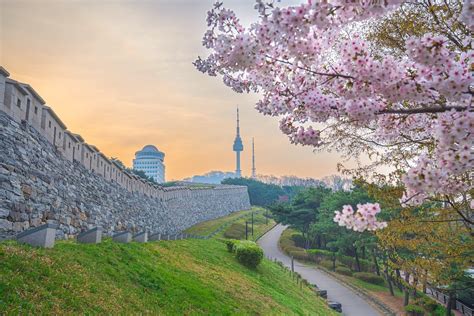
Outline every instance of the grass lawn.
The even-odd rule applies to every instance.
[[[202,236],[206,236],[214,232],[220,228],[224,228],[213,237],[217,238],[222,238],[245,239],[245,222],[249,221],[249,240],[256,240],[267,231],[275,225],[275,221],[272,219],[268,219],[268,221],[264,215],[268,211],[263,208],[254,206],[249,210],[245,210],[237,212],[212,220],[200,223],[185,230],[185,233]],[[250,224],[252,213],[254,213],[254,233],[252,237],[251,232],[251,226]],[[228,232],[232,237],[226,236]]]
[[[54,249],[34,248],[11,241],[0,243],[0,315],[35,314],[136,314],[185,315],[336,315],[307,287],[300,288],[280,266],[265,259],[257,269],[251,270],[239,264],[223,243],[215,239],[197,240],[160,241],[143,244],[137,243],[119,244],[107,239],[96,245],[77,244],[71,241],[58,241]]]
[[[236,220],[241,216],[250,215],[253,210],[253,208],[250,210],[244,210],[232,213],[226,216],[211,220],[199,223],[191,227],[184,231],[186,233],[201,236],[206,236],[212,233],[222,226],[230,223]]]
[[[266,210],[262,208],[254,208],[254,232],[252,236],[251,231],[251,215],[248,215],[243,218],[236,220],[220,233],[217,235],[220,237],[236,239],[245,239],[245,222],[248,221],[248,240],[254,241],[258,239],[276,224],[276,223],[273,219],[265,217]]]

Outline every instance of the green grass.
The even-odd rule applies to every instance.
[[[265,259],[254,271],[239,264],[223,243],[217,240],[188,240],[152,242],[145,244],[134,243],[118,244],[106,239],[103,243],[96,245],[77,244],[70,241],[59,241],[53,249],[40,249],[18,244],[12,241],[0,243],[0,315],[35,314],[136,314],[185,315],[330,315],[334,313],[308,288],[300,288],[280,266]]]
[[[206,236],[212,233],[222,226],[230,223],[235,221],[241,216],[247,215],[251,214],[252,210],[243,210],[236,212],[232,213],[229,215],[212,220],[202,222],[187,229],[185,233],[201,236]]]
[[[230,225],[220,234],[217,236],[222,237],[234,239],[245,239],[245,222],[248,221],[248,239],[254,241],[261,237],[265,233],[275,225],[275,221],[271,218],[267,219],[265,216],[265,209],[261,208],[253,208],[254,212],[254,232],[252,236],[251,231],[251,215],[247,215],[243,218],[239,219],[235,221]]]
[[[185,230],[185,233],[201,236],[207,236],[220,228],[224,228],[213,237],[220,238],[245,239],[245,221],[249,221],[249,240],[256,240],[262,235],[275,225],[275,221],[271,219],[266,220],[264,215],[267,211],[263,208],[259,207],[253,207],[249,210],[245,210],[233,213],[213,220],[202,222]],[[252,211],[254,214],[254,233],[252,237],[250,232],[251,226],[250,224]]]

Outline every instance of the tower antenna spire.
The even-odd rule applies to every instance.
[[[240,136],[240,129],[239,112],[239,108],[237,107],[236,137],[235,136],[233,147],[233,151],[236,152],[236,169],[235,171],[236,177],[241,177],[240,156],[240,154],[243,150],[243,145],[242,140]]]

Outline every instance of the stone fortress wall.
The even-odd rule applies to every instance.
[[[122,230],[159,232],[171,234],[179,232],[199,222],[226,215],[237,210],[248,209],[250,206],[247,187],[222,185],[210,186],[186,186],[164,187],[147,181],[124,170],[121,166],[110,160],[94,146],[86,143],[80,135],[70,132],[61,120],[32,87],[9,78],[9,73],[0,66],[0,239],[8,238],[24,230],[41,225],[50,220],[58,222],[60,238],[73,236],[84,230],[101,225],[108,234]]]

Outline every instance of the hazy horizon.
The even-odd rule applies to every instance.
[[[192,63],[197,56],[207,54],[201,45],[201,38],[206,28],[205,15],[214,1],[60,1],[8,0],[1,1],[0,48],[0,64],[11,73],[11,78],[31,85],[57,113],[71,131],[82,135],[88,143],[95,145],[106,155],[117,157],[130,167],[135,152],[147,144],[153,144],[165,153],[166,180],[180,179],[213,171],[235,171],[235,157],[232,146],[235,135],[235,107],[239,106],[241,114],[241,133],[244,144],[242,159],[243,176],[249,176],[251,168],[251,138],[255,136],[257,173],[280,176],[285,175],[319,178],[336,173],[336,164],[342,160],[336,153],[314,153],[311,147],[294,146],[279,130],[277,119],[263,116],[253,108],[258,96],[235,93],[223,85],[220,78],[211,78],[196,71]],[[235,1],[225,1],[227,6],[235,10],[246,24],[256,16],[253,6],[255,1]]]

